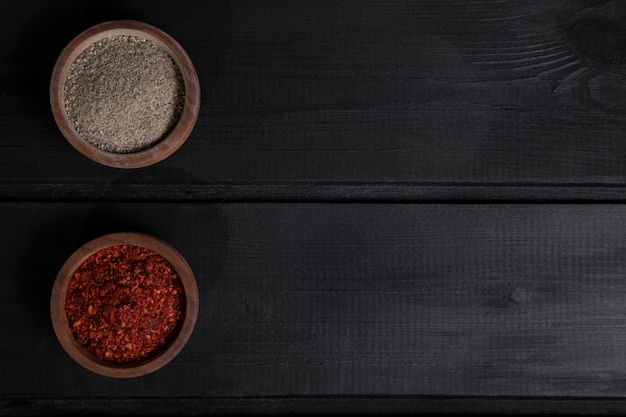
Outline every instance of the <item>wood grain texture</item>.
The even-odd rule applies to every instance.
[[[385,184],[402,199],[403,187],[434,186],[440,194],[457,185],[471,193],[474,186],[515,185],[570,185],[624,187],[626,175],[626,99],[626,66],[624,60],[626,8],[621,1],[378,1],[217,1],[153,2],[113,1],[102,3],[66,2],[63,8],[40,2],[4,3],[0,27],[0,158],[0,195],[32,198],[52,198],[56,192],[67,196],[75,192],[87,199],[106,199],[113,183],[131,198],[133,185],[187,187],[202,190],[238,183],[255,185],[255,198],[275,199],[274,189],[292,184],[342,184],[347,195],[365,198]],[[201,82],[203,102],[197,126],[186,144],[174,156],[150,168],[125,172],[95,165],[69,147],[54,125],[47,102],[48,83],[54,61],[67,42],[88,26],[116,17],[147,21],[173,36],[190,53]],[[164,190],[154,199],[178,199],[178,192]],[[599,187],[597,199],[614,199],[613,193]],[[534,196],[530,187],[521,189],[515,197]],[[567,197],[567,191],[556,186],[550,194]],[[495,187],[475,197],[486,201]]]
[[[155,204],[1,203],[0,208],[2,279],[0,283],[0,366],[0,398],[9,411],[21,399],[65,400],[96,397],[131,399],[197,398],[207,404],[218,398],[333,397],[349,398],[482,397],[568,398],[623,399],[626,393],[626,360],[624,356],[626,317],[625,251],[626,208],[622,205],[518,205],[244,204]],[[143,231],[167,240],[184,255],[197,277],[201,303],[196,329],[185,348],[170,364],[153,374],[134,380],[112,380],[95,375],[74,363],[60,347],[53,334],[48,313],[49,295],[57,270],[76,247],[97,235],[122,230]]]
[[[62,2],[36,0],[0,4],[0,402],[0,415],[99,414],[355,413],[626,414],[626,257],[626,141],[626,61],[626,3],[616,0],[271,1],[231,0]],[[50,111],[48,92],[53,65],[64,46],[82,30],[110,19],[131,19],[151,23],[176,39],[191,56],[200,80],[202,105],[196,127],[182,149],[156,165],[130,171],[98,166],[75,151],[59,133]],[[164,368],[139,380],[112,380],[87,372],[66,355],[53,334],[48,307],[53,280],[64,261],[82,243],[103,234],[128,230],[155,234],[181,250],[197,277],[201,303],[196,330],[179,356]]]
[[[605,399],[601,401],[589,399],[485,398],[384,397],[373,397],[326,397],[304,398],[299,397],[229,398],[180,398],[172,399],[144,398],[124,399],[120,398],[92,399],[69,398],[60,400],[47,399],[35,401],[27,399],[4,401],[0,400],[0,409],[11,415],[20,416],[47,415],[126,415],[130,414],[146,416],[165,415],[302,415],[436,415],[440,416],[465,415],[499,415],[503,416],[520,415],[624,415],[626,404],[623,399]]]

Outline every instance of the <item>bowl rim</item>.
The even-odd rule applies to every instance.
[[[163,367],[178,355],[189,339],[196,324],[199,307],[199,295],[196,281],[193,272],[185,259],[176,249],[166,242],[154,236],[148,234],[135,232],[121,232],[104,235],[94,239],[82,245],[71,255],[67,259],[59,271],[56,278],[52,289],[50,303],[50,312],[53,328],[57,338],[67,354],[86,369],[104,376],[119,378],[129,378],[141,376],[151,373]],[[131,245],[143,247],[157,253],[166,259],[173,267],[182,283],[185,294],[185,315],[180,330],[174,339],[164,350],[148,360],[135,364],[124,365],[111,363],[100,360],[82,348],[74,338],[65,311],[65,301],[68,285],[75,271],[89,256],[98,251],[115,245]]]
[[[50,103],[53,116],[58,128],[69,143],[84,156],[103,165],[118,168],[139,168],[154,164],[168,157],[183,145],[191,133],[197,121],[200,108],[200,85],[196,70],[188,54],[176,40],[163,31],[149,24],[133,20],[112,20],[92,26],[78,35],[66,45],[57,59],[52,72],[50,83]],[[185,89],[185,97],[183,110],[174,128],[161,140],[149,148],[134,153],[118,153],[103,151],[82,138],[75,129],[66,112],[64,100],[64,91],[67,75],[73,62],[83,51],[100,39],[121,34],[135,36],[149,40],[161,47],[171,56],[181,72]]]

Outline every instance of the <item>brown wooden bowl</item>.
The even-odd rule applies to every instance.
[[[191,60],[183,48],[171,37],[159,29],[148,24],[130,20],[117,20],[98,24],[81,33],[66,46],[58,58],[53,70],[50,86],[50,99],[53,116],[61,132],[71,145],[85,156],[97,162],[108,166],[120,168],[137,168],[147,166],[165,159],[181,147],[191,133],[197,120],[200,107],[200,87],[197,73]],[[150,148],[132,153],[116,153],[103,151],[80,137],[68,116],[65,106],[65,84],[71,65],[82,52],[99,40],[116,35],[131,35],[151,41],[168,52],[180,70],[184,82],[185,96],[183,110],[174,128],[162,139]]]
[[[86,243],[74,252],[66,261],[60,270],[54,283],[51,296],[50,309],[52,324],[57,337],[65,351],[78,363],[89,370],[108,377],[125,378],[138,377],[156,371],[172,360],[182,349],[190,337],[197,320],[199,305],[199,298],[197,285],[192,270],[180,253],[167,243],[155,237],[146,234],[125,232],[105,235]],[[74,337],[65,310],[65,302],[69,283],[75,272],[88,257],[101,250],[115,245],[131,245],[146,248],[160,255],[168,261],[174,269],[181,281],[185,295],[185,307],[183,320],[178,332],[170,343],[159,352],[142,362],[130,364],[117,364],[112,361],[105,361],[98,358],[81,347]]]

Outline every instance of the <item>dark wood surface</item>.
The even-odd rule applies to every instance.
[[[310,192],[294,191],[294,197],[321,199],[340,196],[394,198],[376,185],[491,187],[486,193],[476,193],[475,198],[487,198],[492,187],[533,185],[609,187],[606,197],[624,199],[622,187],[626,173],[624,48],[626,44],[625,9],[621,1],[429,1],[260,1],[192,1],[143,3],[128,1],[90,2],[32,2],[1,7],[2,64],[0,68],[1,112],[0,185],[8,198],[107,198],[112,192],[117,198],[270,198],[291,199],[292,188],[313,183]],[[48,103],[48,85],[54,61],[67,42],[87,27],[110,18],[133,18],[151,23],[175,37],[189,53],[199,72],[203,100],[199,121],[189,141],[165,164],[132,172],[112,170],[76,156],[54,126]],[[525,188],[502,196],[515,200],[536,192]],[[345,186],[349,188],[316,189],[316,184]],[[249,185],[231,193],[227,185]],[[595,200],[597,192],[585,191],[586,196]]]
[[[0,19],[0,415],[113,413],[162,414],[278,413],[438,413],[626,414],[626,3],[619,1],[159,1],[55,2],[41,1],[1,3]],[[178,39],[196,65],[203,93],[198,126],[181,149],[161,163],[134,171],[98,166],[75,151],[61,136],[50,113],[48,87],[54,61],[67,42],[93,24],[121,17],[153,24]],[[49,296],[56,273],[70,253],[89,239],[114,231],[144,231],[168,241],[187,258],[198,280],[201,301],[198,324],[186,348],[168,366],[146,377],[120,381],[95,375],[75,364],[60,348],[50,325]]]

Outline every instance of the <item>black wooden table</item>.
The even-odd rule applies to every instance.
[[[41,1],[2,2],[0,17],[0,415],[109,413],[157,414],[284,413],[559,413],[626,414],[626,3],[614,1],[158,1]],[[56,57],[71,38],[96,23],[119,18],[141,20],[165,30],[184,46],[196,66],[202,87],[202,108],[196,128],[184,146],[167,160],[143,169],[121,170],[95,164],[72,149],[57,130],[49,109],[48,83]],[[65,258],[89,239],[115,231],[143,231],[168,240],[186,257],[197,276],[201,303],[198,324],[187,347],[168,366],[146,377],[118,381],[93,374],[73,362],[55,339],[48,313],[52,283]]]

